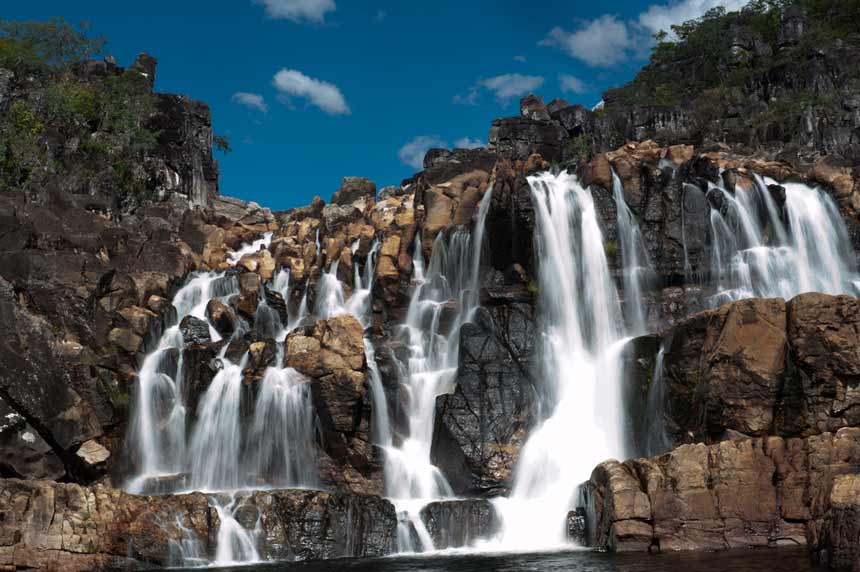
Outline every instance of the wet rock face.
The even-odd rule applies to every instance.
[[[732,432],[750,435],[808,436],[858,424],[856,381],[860,364],[857,354],[857,323],[860,313],[857,300],[850,297],[810,293],[801,295],[786,303],[780,299],[752,299],[732,303],[715,310],[702,312],[680,322],[661,336],[665,347],[664,370],[667,428],[674,442],[707,441],[719,440]]]
[[[437,398],[437,425],[434,437],[434,462],[441,467],[458,494],[499,494],[510,485],[518,453],[532,420],[532,410],[535,405],[533,379],[535,337],[532,305],[516,302],[477,310],[474,321],[463,325],[460,336],[460,363],[454,393]]]
[[[466,500],[442,501],[430,503],[422,509],[420,517],[424,523],[436,549],[455,548],[473,545],[478,540],[490,538],[500,530],[501,523],[490,500],[482,499],[468,499]]]
[[[786,378],[781,422],[786,432],[812,433],[837,430],[841,427],[860,425],[860,389],[857,384],[860,377],[860,304],[857,299],[847,296],[830,296],[819,294],[803,294],[790,301],[787,306],[788,318],[788,335],[791,348],[791,366]]]
[[[815,550],[828,544],[834,521],[838,521],[849,487],[838,475],[856,475],[860,470],[860,429],[853,428],[802,439],[773,437],[681,446],[662,456],[625,462],[607,461],[597,467],[585,487],[589,514],[587,521],[589,544],[613,550],[709,550],[787,544],[808,544]]]
[[[818,559],[833,569],[840,570],[857,570],[860,565],[860,475],[840,475],[835,478],[830,498],[830,508],[824,520],[822,538],[818,550]]]
[[[0,510],[5,515],[0,527],[0,565],[40,570],[66,570],[76,572],[147,568],[181,564],[170,540],[189,540],[195,542],[203,555],[214,559],[220,520],[207,495],[199,493],[149,497],[131,495],[99,485],[92,487],[43,481],[1,479],[0,484]],[[259,551],[264,558],[295,560],[383,556],[396,551],[396,514],[390,502],[377,497],[309,491],[287,490],[246,494],[237,499],[236,519],[251,531],[259,520],[262,532],[256,540]]]
[[[188,314],[180,323],[179,327],[184,339],[185,343],[192,344],[203,344],[208,343],[211,339],[209,328],[209,324],[205,321]]]

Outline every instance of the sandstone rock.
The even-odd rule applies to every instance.
[[[823,538],[819,548],[821,552],[820,557],[831,569],[856,571],[860,565],[860,474],[840,475],[835,478],[830,498],[830,508],[825,518],[823,528]]]
[[[123,328],[113,328],[108,335],[108,342],[114,344],[123,350],[129,353],[136,353],[140,348],[143,341],[142,337],[134,333],[131,329]]]
[[[520,99],[520,111],[522,116],[533,120],[542,121],[549,121],[550,117],[542,97],[530,94]]]
[[[91,487],[45,481],[26,481],[4,478],[0,483],[0,510],[4,515],[0,530],[6,548],[0,552],[0,566],[42,570],[64,570],[82,572],[176,565],[172,559],[171,542],[180,539],[195,541],[207,558],[214,558],[220,522],[206,495],[200,493],[148,497],[131,495],[99,485]],[[382,498],[315,491],[288,490],[244,493],[237,498],[236,519],[249,530],[259,522],[261,532],[258,549],[264,558],[275,560],[305,560],[353,557],[384,556],[395,552],[397,520],[393,506]]]
[[[548,161],[554,161],[561,158],[563,147],[568,137],[567,131],[556,122],[535,120],[525,117],[511,117],[494,120],[488,136],[488,144],[490,149],[495,151],[503,157],[513,160],[524,160],[534,153],[538,154]]]
[[[348,205],[362,199],[371,203],[374,201],[376,194],[376,185],[371,180],[361,177],[344,177],[339,189],[332,196],[332,203],[338,205]]]
[[[860,393],[856,381],[860,375],[860,303],[853,297],[809,293],[798,296],[788,303],[788,335],[793,365],[786,381],[782,407],[781,424],[785,432],[808,435],[860,424]]]
[[[834,435],[829,433],[803,439],[785,439],[774,437],[725,441],[709,446],[703,444],[683,445],[662,456],[619,463],[610,460],[598,466],[584,489],[591,517],[587,521],[590,544],[614,550],[716,550],[743,547],[809,543],[813,550],[819,552],[833,545],[834,522],[843,506],[841,499],[853,499],[853,477],[860,474],[860,429],[844,429]],[[835,531],[855,539],[850,527]]]
[[[76,453],[84,462],[91,466],[95,466],[105,462],[110,456],[110,451],[93,439],[82,444]]]

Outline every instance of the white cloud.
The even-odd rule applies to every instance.
[[[652,4],[634,19],[626,21],[618,19],[615,15],[605,14],[596,19],[583,22],[575,31],[569,31],[557,26],[551,29],[540,45],[556,47],[592,67],[612,67],[631,58],[639,58],[647,56],[648,50],[653,43],[652,35],[660,30],[671,31],[671,25],[697,18],[714,7],[723,6],[729,11],[738,10],[750,0],[676,0],[663,4]]]
[[[522,96],[539,88],[544,83],[544,78],[540,76],[532,76],[513,73],[495,76],[479,80],[475,85],[471,86],[465,94],[458,94],[453,97],[453,102],[458,104],[475,105],[482,89],[492,92],[499,102],[505,103],[512,98]]]
[[[398,152],[398,156],[401,162],[416,169],[423,169],[423,159],[429,149],[434,148],[447,148],[449,143],[437,136],[432,136],[422,135],[414,138],[402,146]]]
[[[587,84],[574,76],[567,74],[559,74],[559,81],[562,92],[567,93],[583,94],[589,91],[589,88]]]
[[[472,149],[481,147],[485,146],[484,142],[476,138],[471,138],[466,136],[459,139],[454,142],[454,148],[465,149]]]
[[[521,55],[516,55],[513,57],[514,61],[515,61],[523,63],[527,62],[527,58],[525,56]]]
[[[613,15],[606,14],[597,19],[590,21],[574,32],[569,32],[559,27],[554,27],[540,44],[558,47],[574,57],[593,67],[610,67],[627,59],[627,50],[633,47],[633,42],[627,24]]]
[[[284,68],[277,72],[273,79],[273,83],[282,96],[287,98],[296,97],[305,98],[312,104],[316,106],[329,115],[335,115],[350,114],[350,110],[340,89],[334,84],[307,76],[299,71]]]
[[[709,10],[719,6],[724,6],[728,12],[738,10],[747,4],[749,0],[681,0],[683,1],[660,5],[650,5],[646,11],[638,15],[638,24],[652,35],[662,30],[672,35],[670,27],[699,17]]]
[[[336,11],[336,5],[334,0],[254,0],[255,3],[262,4],[265,8],[265,12],[269,17],[279,19],[287,19],[299,23],[307,22],[316,23],[323,23],[326,13]]]
[[[268,107],[262,95],[254,93],[244,92],[235,92],[231,99],[232,101],[253,109],[266,113],[268,111]]]

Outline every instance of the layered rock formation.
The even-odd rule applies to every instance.
[[[0,510],[5,516],[0,527],[0,565],[14,569],[31,569],[91,572],[102,570],[130,570],[182,564],[179,548],[182,542],[196,546],[201,558],[214,559],[221,522],[215,503],[237,502],[236,519],[249,530],[254,531],[258,522],[264,558],[276,560],[299,560],[390,555],[396,548],[396,516],[392,504],[377,497],[337,494],[315,491],[282,491],[243,493],[232,499],[227,495],[208,496],[201,493],[151,497],[131,495],[103,485],[87,487],[50,481],[2,479],[0,483]]]
[[[828,557],[834,559],[850,557],[846,551],[854,524],[850,495],[852,478],[860,471],[860,428],[848,428],[801,439],[774,437],[728,440],[709,445],[701,444],[683,445],[660,457],[621,462],[608,460],[597,467],[585,487],[586,500],[592,511],[587,519],[589,540],[592,544],[614,550],[707,550],[787,544],[808,544],[814,550],[831,547]]]

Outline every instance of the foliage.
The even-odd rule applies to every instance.
[[[232,148],[227,137],[223,135],[215,135],[213,138],[213,145],[215,149],[223,153],[227,153],[232,152]]]
[[[105,43],[102,37],[90,38],[86,35],[87,27],[84,23],[78,29],[70,25],[60,18],[56,18],[47,22],[31,21],[20,22],[2,19],[0,23],[0,67],[10,69],[18,75],[55,73],[67,69],[71,64],[82,61],[101,52]]]
[[[649,64],[628,84],[607,93],[610,109],[632,106],[683,108],[691,117],[692,136],[701,138],[718,128],[731,109],[753,126],[770,122],[796,122],[807,105],[832,105],[829,100],[817,93],[817,86],[795,82],[790,89],[768,93],[768,84],[787,70],[819,66],[824,50],[847,46],[860,47],[860,0],[753,0],[738,12],[729,12],[720,7],[710,10],[700,17],[656,34]],[[805,14],[802,34],[797,44],[787,43],[780,37],[782,20],[791,11]],[[860,68],[848,68],[849,77],[839,79],[848,83],[853,76],[860,78]]]
[[[158,134],[150,128],[151,119],[158,110],[148,79],[133,70],[90,79],[77,76],[72,65],[102,50],[103,40],[88,38],[85,33],[59,20],[47,22],[11,22],[0,19],[0,66],[12,69],[18,78],[23,74],[35,75],[38,80],[27,84],[26,97],[14,99],[0,120],[0,190],[18,189],[24,190],[45,185],[52,176],[64,180],[73,173],[82,184],[97,185],[112,189],[119,195],[144,193],[147,185],[139,165],[144,155],[156,147]]]

